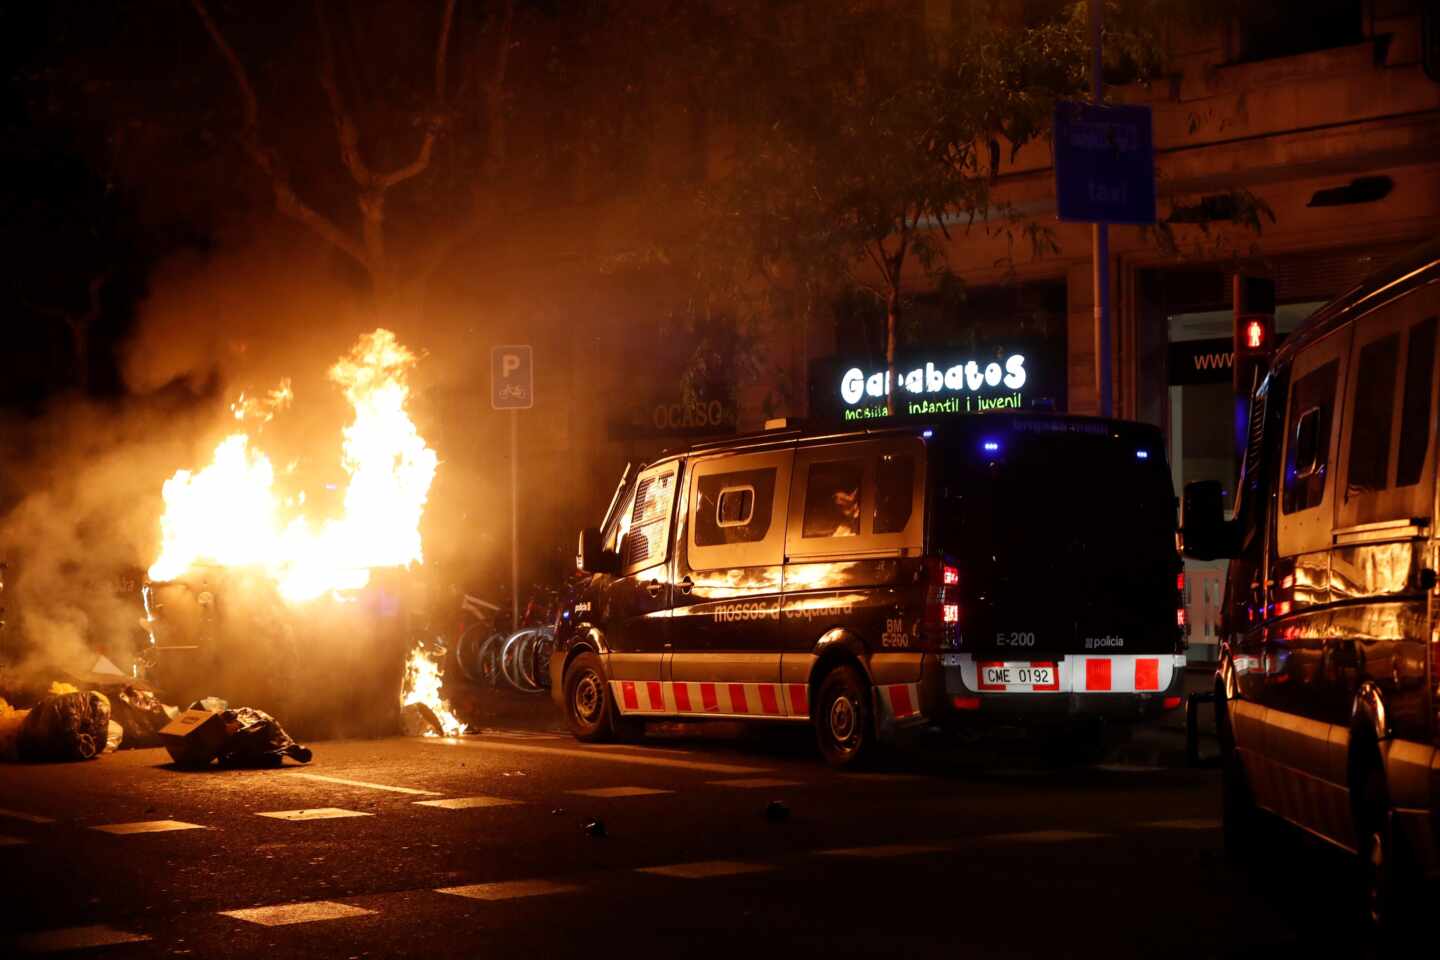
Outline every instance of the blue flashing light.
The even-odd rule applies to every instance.
[[[926,429],[922,431],[922,438],[928,439],[933,437],[933,433],[934,433],[932,429]]]
[[[999,443],[995,441],[985,441],[983,444],[983,449],[988,452],[997,452],[1000,447]]]
[[[1149,455],[1148,451],[1141,449],[1136,451],[1136,455],[1137,459],[1143,460],[1148,459]]]

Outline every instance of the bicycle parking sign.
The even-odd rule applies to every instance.
[[[534,406],[532,349],[530,345],[506,345],[492,347],[492,407],[497,410],[510,409],[528,409]]]

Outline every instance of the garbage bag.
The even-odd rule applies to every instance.
[[[19,730],[30,711],[26,709],[17,709],[10,706],[4,699],[0,697],[0,761],[12,762],[18,759],[18,742]]]
[[[239,706],[222,712],[228,735],[218,755],[218,761],[223,766],[278,766],[288,756],[302,763],[310,762],[312,751],[296,743],[273,717],[257,709]]]
[[[228,702],[220,698],[211,696],[197,700],[190,705],[189,709],[202,709],[218,713],[222,713],[229,708]]]
[[[106,745],[111,710],[108,699],[98,691],[59,694],[45,697],[32,709],[22,724],[18,736],[17,745],[19,758],[24,761],[68,761],[89,759],[98,755]]]
[[[106,753],[113,752],[119,748],[125,733],[124,728],[118,723],[112,719],[108,722],[106,743],[102,752]]]
[[[151,692],[126,685],[120,688],[112,702],[112,718],[120,724],[124,731],[121,747],[127,749],[162,745],[158,732],[172,720],[167,708]]]

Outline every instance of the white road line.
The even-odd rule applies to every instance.
[[[839,776],[845,779],[858,781],[887,782],[915,782],[937,779],[916,774],[886,773],[846,773]]]
[[[635,754],[624,754],[588,749],[533,746],[528,744],[454,738],[420,738],[420,742],[434,745],[467,747],[472,748],[607,761],[737,775],[767,773],[768,769],[705,762],[676,760],[657,756],[643,756]]]
[[[775,869],[774,865],[718,860],[653,867],[638,868],[637,872],[687,879],[701,879],[720,876],[729,876],[770,871]]]
[[[512,805],[520,804],[521,801],[504,798],[484,796],[472,796],[437,800],[415,801],[415,805],[447,809],[466,809]]]
[[[47,930],[23,935],[16,939],[15,944],[20,952],[41,953],[67,951],[149,941],[149,936],[127,932],[104,925],[85,926]]]
[[[522,880],[520,881],[496,882],[435,889],[437,893],[487,901],[495,901],[580,891],[580,886],[545,880]]]
[[[1093,769],[1119,773],[1148,773],[1161,772],[1167,768],[1156,765],[1131,764],[1121,763],[1106,763],[1094,765]]]
[[[1140,826],[1158,829],[1198,830],[1213,830],[1222,828],[1221,820],[1216,819],[1176,819],[1144,822]]]
[[[257,816],[289,821],[302,821],[353,817],[374,816],[371,813],[328,807],[269,812],[258,812]]]
[[[44,824],[55,823],[54,819],[9,809],[0,808],[0,817],[15,819],[37,824]]]
[[[1106,834],[1082,831],[1070,831],[1058,830],[1042,830],[993,835],[979,838],[980,840],[990,842],[1014,842],[1018,843],[1039,842],[1061,842],[1074,840],[1095,839],[1107,836]]]
[[[350,786],[411,795],[428,796],[443,796],[442,792],[387,785],[370,782],[302,772],[290,773],[290,776]]]
[[[196,824],[173,820],[158,820],[152,821],[114,824],[97,826],[91,829],[116,835],[124,835],[176,831],[207,828]]]
[[[374,914],[376,911],[332,901],[315,901],[220,912],[220,915],[267,927],[349,918]]]
[[[708,785],[717,786],[745,788],[770,788],[800,786],[805,784],[801,781],[773,778],[749,778],[747,779],[736,779],[708,781]]]
[[[22,838],[10,836],[0,835],[0,847],[25,845],[28,841]]]
[[[835,849],[816,851],[817,855],[875,858],[883,858],[943,852],[950,848],[937,845],[901,845],[897,844]]]
[[[582,789],[565,791],[574,795],[606,799],[668,794],[673,793],[673,790],[628,786]]]

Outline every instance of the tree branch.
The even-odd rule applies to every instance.
[[[507,71],[515,11],[515,0],[505,0],[500,29],[494,69],[485,90],[486,104],[487,142],[486,160],[484,170],[488,178],[498,175],[505,161],[507,148],[505,123],[503,113],[503,92]]]
[[[372,267],[359,244],[330,220],[306,204],[293,190],[274,153],[261,144],[259,136],[259,108],[257,96],[246,70],[214,20],[202,0],[191,0],[191,4],[226,65],[240,93],[244,123],[239,139],[243,148],[257,166],[271,181],[277,207],[279,211],[306,226],[335,248],[349,256],[368,270]]]
[[[326,95],[336,133],[342,161],[355,183],[364,189],[374,184],[374,178],[359,149],[359,134],[353,119],[345,109],[336,76],[333,46],[329,25],[324,13],[323,0],[314,0],[314,8],[321,42],[320,81]]]
[[[446,0],[439,37],[437,41],[435,75],[435,109],[438,114],[430,119],[416,159],[407,165],[375,178],[375,185],[383,191],[418,175],[428,168],[439,130],[439,111],[445,101],[446,80],[449,40],[452,27],[456,0]]]
[[[443,103],[446,98],[446,75],[449,40],[452,26],[455,7],[455,0],[446,0],[441,29],[437,43],[435,73],[435,91],[434,96],[437,103]]]

